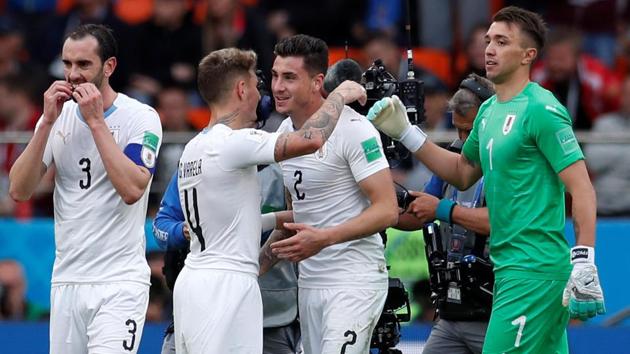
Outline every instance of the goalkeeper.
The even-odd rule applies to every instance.
[[[464,191],[483,175],[492,234],[490,241],[490,256],[494,264],[495,282],[492,312],[483,349],[483,353],[568,353],[566,332],[569,316],[584,320],[605,312],[603,296],[594,260],[596,197],[588,176],[582,152],[572,130],[572,121],[567,111],[550,92],[529,80],[530,68],[544,44],[546,27],[540,15],[515,7],[507,7],[496,13],[486,36],[485,58],[487,77],[495,84],[496,94],[481,106],[461,155],[447,151],[428,141],[422,131],[408,122],[404,107],[397,97],[385,98],[377,102],[368,113],[368,118],[382,132],[399,141],[430,169],[449,183]],[[564,235],[565,211],[564,196],[565,188],[571,195],[577,245],[570,252]]]

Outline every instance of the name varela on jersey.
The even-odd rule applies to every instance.
[[[199,159],[197,160],[184,162],[180,161],[179,166],[179,171],[178,178],[185,178],[197,176],[202,174],[202,163],[203,159]]]

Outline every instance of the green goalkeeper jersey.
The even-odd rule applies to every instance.
[[[531,81],[520,94],[505,102],[498,102],[496,95],[486,101],[480,108],[471,133],[463,147],[463,153],[468,160],[480,163],[483,173],[491,227],[490,252],[496,275],[533,279],[566,280],[570,275],[569,248],[564,236],[565,216],[564,186],[558,175],[562,170],[584,157],[572,129],[572,122],[565,107],[560,104],[552,93]]]

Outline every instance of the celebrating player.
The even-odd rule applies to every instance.
[[[596,197],[588,176],[582,152],[573,133],[571,117],[551,93],[529,80],[531,66],[544,45],[546,27],[540,15],[515,7],[507,7],[497,12],[485,37],[487,44],[485,55],[487,77],[495,84],[496,94],[481,106],[470,135],[463,147],[461,155],[449,152],[428,141],[422,131],[408,122],[404,108],[397,97],[383,99],[375,104],[368,116],[378,129],[401,142],[435,173],[460,190],[465,190],[483,175],[492,233],[490,247],[496,280],[492,312],[484,346],[483,353],[525,352],[530,353],[548,352],[567,353],[566,330],[569,316],[585,319],[605,312],[603,297],[594,260]],[[577,244],[570,253],[564,235],[564,188],[571,194]]]
[[[159,117],[154,109],[113,90],[109,81],[117,66],[117,46],[111,30],[101,25],[81,25],[69,35],[63,44],[62,57],[66,81],[55,81],[44,94],[44,112],[28,145],[10,172],[10,193],[15,200],[26,200],[31,196],[45,172],[54,166],[55,172],[54,202],[56,255],[52,277],[50,331],[50,354],[97,353],[136,353],[140,342],[148,303],[150,271],[145,258],[145,222],[149,187],[161,141],[162,132]]]

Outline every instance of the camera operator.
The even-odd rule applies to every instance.
[[[407,213],[400,217],[397,229],[414,230],[422,228],[424,224],[440,220],[439,226],[425,227],[425,240],[433,234],[441,237],[442,247],[446,252],[441,253],[443,267],[432,266],[431,262],[437,254],[427,254],[431,276],[431,286],[439,319],[433,328],[424,350],[424,354],[445,353],[481,353],[491,310],[492,273],[486,246],[490,228],[487,209],[484,201],[483,178],[464,192],[445,182],[434,174],[423,192],[409,192],[414,198],[407,209]],[[494,94],[492,82],[475,74],[471,74],[461,84],[449,102],[453,123],[458,132],[459,138],[449,148],[458,152],[471,131],[478,109],[482,102]],[[481,285],[485,290],[479,291]]]

